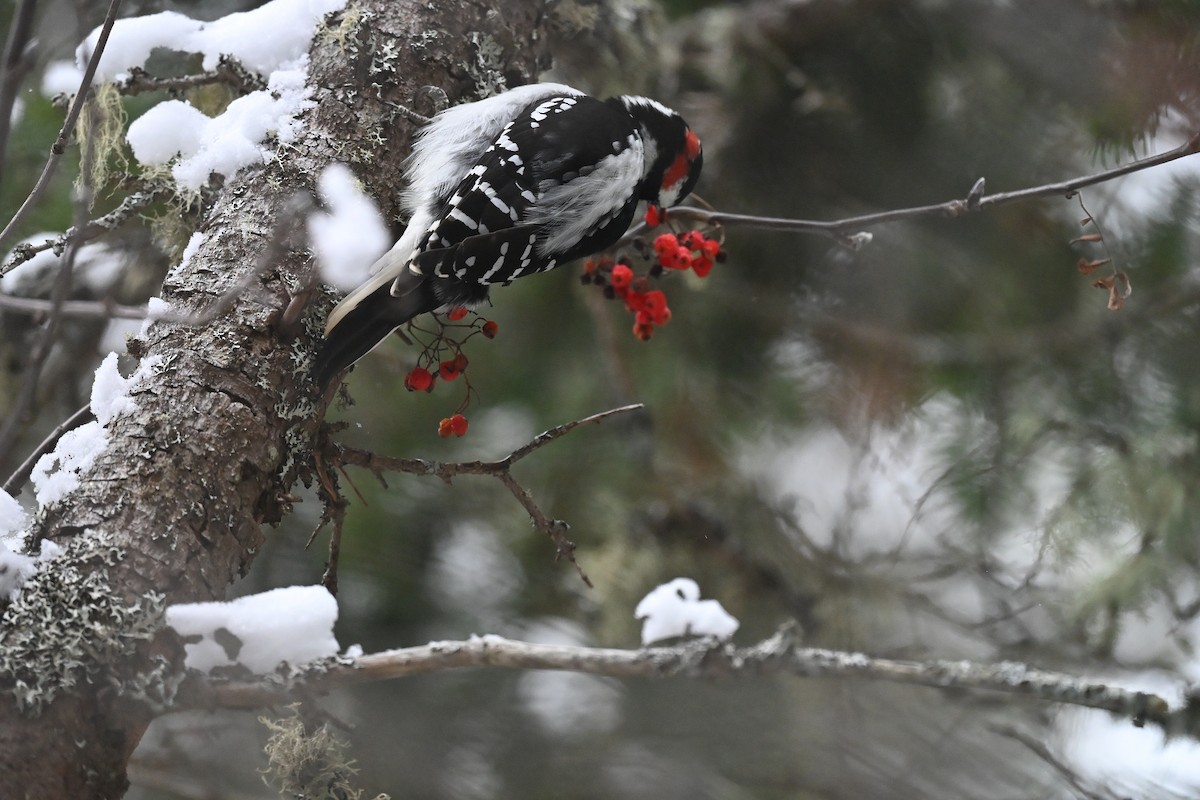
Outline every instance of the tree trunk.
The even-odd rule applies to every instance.
[[[0,648],[0,798],[116,798],[127,790],[126,763],[149,721],[167,705],[181,678],[179,644],[158,629],[164,604],[222,598],[229,583],[246,571],[263,540],[262,523],[276,523],[287,510],[288,491],[304,472],[319,421],[319,400],[307,372],[330,300],[322,299],[306,312],[301,333],[289,342],[276,332],[271,317],[302,282],[309,258],[298,236],[280,236],[281,225],[296,227],[286,208],[297,192],[309,191],[323,166],[336,161],[349,163],[386,212],[392,211],[412,126],[379,99],[408,106],[421,85],[441,86],[452,99],[536,80],[542,5],[534,0],[509,1],[500,15],[490,4],[450,0],[365,0],[329,20],[311,47],[311,81],[317,88],[301,142],[279,148],[275,161],[228,179],[203,223],[204,241],[190,262],[171,271],[160,293],[175,312],[202,313],[252,269],[262,272],[227,313],[205,325],[153,323],[136,348],[157,366],[132,391],[137,409],[108,422],[109,445],[75,491],[39,515],[33,535],[62,544],[66,553],[47,564],[3,615]]]

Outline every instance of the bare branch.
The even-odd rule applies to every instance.
[[[738,226],[822,235],[836,239],[855,248],[867,240],[865,236],[852,232],[886,223],[932,216],[951,218],[993,207],[1032,199],[1058,196],[1070,199],[1081,189],[1195,154],[1200,151],[1200,132],[1177,148],[1111,169],[1062,181],[1019,190],[988,195],[983,194],[983,178],[979,179],[965,198],[951,200],[936,204],[891,210],[830,221],[818,221],[735,214],[692,207],[670,209],[670,218],[730,227]],[[629,234],[644,229],[641,225]]]
[[[1056,757],[1043,742],[1012,725],[990,725],[989,729],[998,735],[1011,739],[1022,745],[1050,767],[1069,783],[1072,789],[1087,800],[1117,800],[1118,796],[1104,788],[1094,791],[1086,786],[1082,778],[1060,759]]]
[[[447,482],[460,475],[484,475],[498,478],[528,513],[535,527],[549,536],[556,546],[556,558],[566,558],[576,569],[582,580],[591,588],[592,583],[574,557],[575,544],[566,538],[565,533],[570,527],[565,521],[548,518],[536,504],[531,495],[511,474],[512,465],[536,450],[583,425],[598,423],[615,415],[633,412],[644,408],[643,404],[637,403],[608,410],[549,429],[502,459],[495,461],[439,462],[422,459],[383,456],[369,451],[332,445],[328,459],[338,464],[359,466],[370,470],[378,476],[388,471],[438,477]]]
[[[22,82],[35,61],[36,42],[31,39],[33,28],[36,0],[20,0],[16,5],[5,44],[2,62],[3,72],[0,78],[0,183],[5,170],[8,141],[11,133],[12,111]]]
[[[25,201],[0,234],[0,249],[4,246],[35,205],[48,185],[55,172],[87,98],[101,57],[116,19],[121,0],[111,0],[100,33],[95,50],[91,53],[79,89],[72,102],[63,125],[54,143],[41,175]],[[9,267],[0,267],[0,277],[8,271]]]
[[[116,89],[123,95],[134,95],[161,90],[175,96],[186,90],[219,83],[228,85],[241,92],[245,93],[266,88],[266,81],[258,74],[248,70],[237,60],[227,55],[222,55],[215,70],[193,75],[174,77],[160,77],[152,76],[140,67],[132,67],[127,78],[115,84]]]
[[[79,229],[72,227],[59,236],[47,239],[38,244],[26,243],[17,246],[1,269],[4,274],[30,260],[39,253],[50,249],[60,254],[70,242],[79,244],[94,239],[117,228],[149,206],[171,194],[170,190],[162,187],[146,191],[133,193],[125,197],[116,208],[104,215],[88,222]]]
[[[2,487],[4,491],[15,497],[20,493],[21,489],[31,473],[38,459],[46,453],[51,451],[64,434],[86,422],[92,415],[90,405],[84,405],[66,420],[58,425],[33,451],[5,482]]]
[[[78,301],[66,300],[58,308],[59,315],[64,318],[144,319],[151,318],[158,320],[159,316],[150,315],[146,306],[133,306],[114,303],[102,300],[96,301]],[[37,298],[29,298],[0,294],[0,309],[16,313],[36,316],[50,313],[56,308],[52,300]]]
[[[597,424],[613,416],[629,413],[644,409],[644,404],[634,403],[607,410],[578,420],[566,423],[541,433],[528,443],[512,452],[504,461],[510,465],[515,463],[541,447],[565,435],[576,428],[584,425]]]
[[[1154,725],[1168,733],[1200,738],[1200,723],[1186,708],[1174,709],[1160,696],[1097,683],[1087,683],[1072,675],[1039,670],[1019,662],[918,661],[872,658],[864,654],[798,646],[799,627],[788,623],[768,639],[745,648],[707,638],[675,646],[630,650],[526,643],[492,635],[374,653],[312,669],[289,686],[280,686],[276,679],[254,682],[201,680],[180,699],[184,707],[213,705],[230,708],[253,708],[287,702],[289,692],[302,687],[307,691],[327,691],[335,687],[461,668],[489,668],[559,670],[622,678],[650,678],[735,679],[782,673],[801,677],[871,680],[951,690],[988,691],[1104,711],[1129,719],[1135,726]]]
[[[47,319],[34,344],[29,362],[24,372],[19,390],[8,417],[0,428],[0,459],[4,458],[13,446],[27,422],[27,416],[34,406],[42,371],[54,346],[62,320],[61,310],[71,290],[75,262],[80,246],[79,241],[71,241],[66,248],[51,293],[51,307]],[[75,228],[83,228],[92,201],[93,191],[90,180],[92,162],[95,157],[95,143],[88,138],[83,153],[81,171],[81,184],[74,198]],[[99,113],[95,108],[88,108],[89,118]]]

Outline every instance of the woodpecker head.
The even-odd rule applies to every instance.
[[[639,193],[640,199],[664,208],[674,205],[686,197],[693,189],[701,173],[703,155],[700,140],[678,113],[649,98],[634,96],[624,96],[618,99],[641,128],[646,166]]]

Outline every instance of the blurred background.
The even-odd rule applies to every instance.
[[[360,363],[347,382],[355,405],[334,412],[342,442],[388,454],[444,460],[502,457],[546,428],[626,403],[643,402],[646,411],[578,430],[522,461],[513,472],[549,515],[569,521],[589,590],[499,483],[486,477],[434,480],[350,470],[354,486],[341,559],[339,642],[372,651],[488,632],[540,642],[635,648],[640,642],[633,607],[655,585],[686,575],[742,621],[735,641],[749,645],[795,618],[810,645],[914,659],[1014,660],[1180,698],[1186,682],[1200,680],[1200,449],[1200,271],[1196,267],[1198,160],[1185,159],[1061,198],[1022,202],[955,219],[931,217],[880,225],[857,251],[824,237],[735,227],[725,231],[727,258],[705,279],[673,271],[660,280],[674,317],[645,344],[631,334],[632,315],[581,280],[577,264],[493,293],[497,339],[469,341],[470,433],[440,440],[436,425],[464,399],[463,379],[422,395],[400,387],[418,352],[395,340]],[[741,3],[561,0],[546,7],[558,59],[547,76],[597,94],[646,93],[681,111],[706,144],[702,199],[727,212],[825,220],[964,197],[979,177],[996,193],[1088,174],[1180,145],[1200,129],[1200,4],[1122,0],[759,0]],[[448,798],[1189,798],[1200,792],[1200,748],[1090,712],[1068,711],[1006,697],[834,680],[615,681],[568,674],[463,671],[360,687],[320,701],[342,722],[368,796]],[[183,714],[156,721],[135,759],[133,798],[262,798],[263,728],[251,714]],[[62,119],[41,89],[41,75],[102,18],[94,3],[71,31],[72,6],[47,4],[0,187],[0,216],[7,219],[27,194]],[[98,320],[67,323],[45,376],[37,414],[0,452],[4,475],[85,399],[95,364],[131,328]],[[236,593],[320,581],[327,534],[304,550],[321,509],[311,494],[277,530]],[[78,282],[79,297],[144,303],[170,260],[158,226],[128,226],[104,245],[128,254],[126,270]],[[0,310],[0,415],[20,380],[32,318]],[[24,232],[62,231],[71,223],[67,173]],[[140,2],[127,13],[172,9],[215,18],[237,4]],[[1118,311],[1094,280],[1124,272],[1134,290]],[[26,269],[0,283],[10,295],[49,291]],[[1112,260],[1085,277],[1079,260]],[[156,97],[127,100],[133,118]]]

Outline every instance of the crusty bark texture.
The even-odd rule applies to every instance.
[[[231,178],[219,191],[202,227],[204,241],[189,262],[171,271],[160,293],[174,312],[203,314],[251,270],[259,274],[226,313],[203,325],[154,323],[133,349],[154,365],[133,393],[137,409],[108,423],[109,445],[77,490],[39,515],[33,535],[62,544],[66,554],[47,564],[0,619],[0,798],[118,798],[127,790],[126,761],[151,719],[169,705],[181,682],[180,644],[159,628],[165,604],[222,598],[229,583],[247,570],[264,538],[263,524],[277,522],[286,511],[288,491],[304,472],[319,423],[319,398],[307,375],[329,299],[321,298],[307,310],[299,332],[283,336],[271,320],[299,287],[310,264],[293,210],[297,194],[310,191],[321,168],[335,161],[349,164],[387,213],[400,188],[399,165],[408,150],[412,126],[387,103],[419,104],[421,86],[440,87],[453,102],[537,79],[543,8],[536,0],[511,0],[498,13],[496,4],[461,0],[363,0],[327,20],[311,46],[311,81],[317,88],[301,141],[280,148],[274,161]]]

